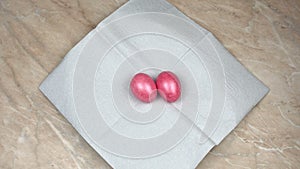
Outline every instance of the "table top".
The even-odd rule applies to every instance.
[[[102,20],[127,1],[123,0],[87,0],[46,0],[40,1],[0,0],[0,7],[0,168],[62,168],[66,169],[70,168],[96,168],[107,169],[111,168],[84,140],[37,88],[45,78],[60,62],[68,51]],[[259,0],[224,1],[214,0],[168,0],[174,5],[193,20],[213,33],[224,45],[245,67],[270,88],[270,92],[242,121],[222,142],[211,151],[199,165],[196,169],[209,168],[296,168],[300,166],[300,0],[273,0],[269,1]]]

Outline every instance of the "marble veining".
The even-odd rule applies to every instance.
[[[85,169],[92,168],[111,169],[109,165],[91,148],[43,95],[38,89],[39,84],[57,65],[71,48],[102,20],[125,2],[125,0],[117,0],[113,1],[105,0],[100,1],[92,0],[30,0],[26,1],[10,0],[0,0],[0,168],[6,169],[17,168],[52,168],[72,168]],[[226,137],[222,143],[214,148],[199,165],[196,169],[207,168],[299,168],[300,164],[300,0],[242,0],[238,1],[226,0],[222,1],[216,0],[169,0],[175,6],[199,24],[212,32],[241,63],[270,88],[269,94],[247,115],[233,132]]]

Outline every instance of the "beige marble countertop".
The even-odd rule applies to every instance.
[[[39,84],[57,65],[72,47],[102,20],[125,2],[124,0],[8,0],[0,0],[0,169],[18,168],[27,169],[43,168],[84,169],[93,168],[109,169],[110,167],[80,136],[38,89]],[[300,168],[300,0],[190,0],[186,1],[178,0],[169,1],[195,21],[212,32],[239,61],[270,88],[270,92],[247,116],[229,136],[219,145],[213,149],[199,165],[196,169],[212,168]]]

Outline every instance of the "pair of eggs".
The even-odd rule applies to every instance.
[[[169,71],[164,71],[159,74],[155,81],[148,75],[143,73],[139,73],[135,75],[132,79],[130,84],[130,88],[133,94],[140,100],[144,102],[148,103],[154,100],[157,96],[157,91],[162,97],[162,98],[168,102],[174,102],[180,97],[181,93],[181,89],[180,82],[175,74]]]

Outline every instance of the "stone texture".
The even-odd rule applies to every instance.
[[[94,0],[29,0],[25,1],[11,0],[0,0],[0,168],[6,169],[15,168],[53,168],[82,168],[86,169],[91,168],[109,169],[110,167],[80,136],[41,93],[38,89],[39,84],[57,65],[71,48],[103,19],[125,2],[124,0],[111,1],[107,0],[98,1]],[[242,0],[238,1],[226,0],[222,1],[216,0],[169,0],[175,6],[199,24],[212,32],[239,61],[270,88],[269,94],[260,102],[228,137],[218,146],[213,149],[199,165],[196,169],[207,168],[299,168],[300,164],[300,0]]]

